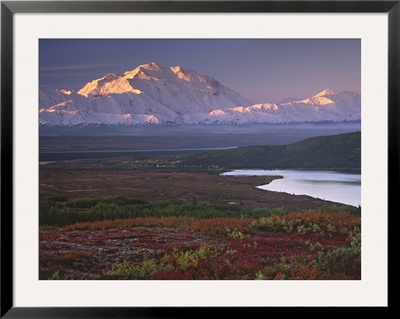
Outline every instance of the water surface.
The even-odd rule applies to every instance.
[[[273,175],[283,176],[283,178],[274,180],[269,184],[257,186],[258,188],[271,191],[284,192],[296,195],[307,195],[325,200],[327,200],[355,206],[361,205],[361,174],[336,171],[327,171],[287,170],[234,170],[234,171],[223,173],[223,175],[232,175],[236,176],[240,175],[255,176],[275,176]]]

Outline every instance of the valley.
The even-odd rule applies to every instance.
[[[110,69],[102,76],[94,69],[92,80],[76,89],[39,85],[39,280],[346,280],[361,280],[361,207],[323,199],[324,194],[313,197],[302,193],[259,189],[260,185],[270,185],[286,178],[281,174],[238,176],[228,176],[222,174],[235,169],[294,170],[361,171],[361,96],[357,91],[321,89],[321,83],[314,84],[304,92],[297,89],[299,82],[285,88],[286,82],[281,84],[281,94],[296,90],[307,96],[286,98],[274,101],[252,101],[212,77],[178,65],[168,67],[152,61],[115,74]],[[54,70],[64,70],[54,75],[64,84],[60,77],[75,68],[65,67],[42,69],[45,78]],[[234,77],[243,89],[247,83],[238,72]],[[258,67],[251,71],[245,68],[249,80],[258,72]],[[266,74],[260,73],[261,77],[256,85],[265,85]],[[236,65],[228,70],[233,72],[242,65]],[[335,87],[343,86],[341,79]],[[264,92],[266,86],[257,88]],[[327,183],[323,180],[313,184]]]
[[[267,184],[280,176],[255,177],[257,176],[246,177],[220,176],[221,169],[211,167],[202,169],[194,167],[188,168],[173,167],[171,162],[153,159],[141,163],[131,158],[115,158],[106,160],[78,160],[42,165],[40,171],[40,197],[66,196],[70,199],[90,197],[97,197],[122,196],[139,199],[148,202],[160,201],[165,200],[182,202],[184,204],[192,204],[195,200],[197,204],[235,206],[246,209],[263,208],[282,208],[286,210],[307,209],[316,209],[326,206],[343,206],[342,204],[324,201],[307,196],[298,196],[282,193],[265,191],[255,188],[259,185]]]
[[[293,143],[311,137],[332,135],[360,131],[362,123],[357,122],[329,123],[273,124],[231,125],[195,125],[163,126],[138,126],[134,127],[114,126],[106,126],[40,127],[39,148],[40,161],[102,157],[106,157],[114,151],[114,156],[121,156],[122,151],[142,158],[151,156],[160,151],[174,150],[175,155],[210,149],[219,149],[258,145],[279,145]]]
[[[249,151],[247,146],[229,150],[181,152],[136,152],[126,155],[116,152],[113,157],[102,158],[93,154],[109,155],[109,149],[126,149],[137,137],[50,137],[41,139],[42,150],[62,156],[55,161],[39,166],[39,279],[44,280],[256,280],[359,280],[361,276],[360,260],[361,248],[361,208],[308,196],[263,190],[256,187],[270,183],[283,176],[222,176],[229,168],[274,163],[272,157],[288,147],[300,168],[315,159],[314,148],[321,150],[320,163],[352,163],[350,154],[360,155],[356,132],[342,135],[322,136],[283,145],[273,145],[274,152],[263,154],[265,146]],[[176,144],[176,148],[191,142],[191,139],[153,136],[144,138],[160,148]],[[66,159],[64,155],[83,149],[92,154],[86,158]],[[333,147],[338,143],[345,151],[346,162],[340,161],[341,156]],[[357,160],[346,169],[360,167]],[[321,144],[331,145],[324,151]],[[251,157],[241,163],[244,155]],[[142,143],[142,149],[152,144]],[[228,155],[224,152],[235,152]]]

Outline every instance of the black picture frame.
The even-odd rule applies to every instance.
[[[388,77],[388,103],[389,107],[388,126],[388,195],[389,211],[395,210],[399,187],[400,123],[399,113],[400,105],[400,58],[400,0],[390,1],[370,1],[366,0],[352,1],[279,1],[1,1],[1,315],[5,318],[197,318],[212,315],[208,307],[159,307],[150,308],[138,307],[116,308],[112,307],[30,308],[18,308],[13,305],[13,186],[13,106],[13,14],[18,13],[104,13],[127,12],[180,13],[208,13],[212,12],[249,13],[261,12],[280,13],[286,12],[297,13],[388,13],[389,22],[388,29],[389,36]],[[256,306],[250,309],[234,308],[232,314],[247,317],[255,316]],[[213,315],[228,315],[227,309],[216,307],[211,311]],[[340,314],[341,309],[336,307],[329,310],[329,314]],[[375,307],[370,307],[369,313],[374,313]],[[376,307],[381,310],[389,307]],[[292,311],[299,311],[291,306]]]

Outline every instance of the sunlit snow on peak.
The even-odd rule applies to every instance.
[[[285,123],[359,121],[361,117],[361,98],[359,93],[348,91],[336,92],[326,89],[306,99],[289,98],[277,103],[269,103],[265,101],[252,102],[213,78],[179,66],[166,67],[152,62],[137,67],[122,74],[109,73],[102,77],[89,82],[77,92],[52,89],[41,86],[39,92],[40,123],[44,125],[62,125],[66,126],[82,124],[129,125],[156,124],[226,124]]]
[[[60,89],[59,91],[64,94],[67,95],[71,95],[72,93],[72,91],[64,89]]]
[[[315,95],[314,96],[314,97],[318,97],[327,95],[331,95],[336,94],[335,92],[328,88],[324,90]]]

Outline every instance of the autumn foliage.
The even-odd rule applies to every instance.
[[[258,218],[222,218],[200,219],[184,216],[131,218],[76,223],[57,230],[40,230],[40,279],[160,280],[361,280],[361,218],[344,212],[295,212],[284,215],[276,215]]]

